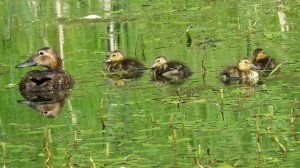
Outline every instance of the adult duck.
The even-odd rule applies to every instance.
[[[278,62],[273,58],[269,56],[268,57],[264,50],[265,49],[257,48],[253,51],[252,58],[252,63],[258,68],[256,69],[270,71],[277,67],[278,66]]]
[[[57,52],[52,48],[46,47],[39,50],[31,57],[27,61],[16,66],[16,68],[22,68],[34,66],[38,65],[46,68],[47,69],[42,71],[38,70],[33,70],[27,73],[20,81],[19,88],[21,92],[41,92],[48,91],[63,90],[72,88],[74,83],[72,78],[67,72],[63,70],[62,61]]]
[[[251,60],[247,58],[243,58],[239,60],[236,66],[230,66],[221,72],[220,77],[221,81],[222,81],[226,84],[231,84],[233,80],[234,81],[238,81],[237,83],[235,82],[232,83],[237,84],[250,83],[252,84],[257,83],[259,79],[259,74],[255,71],[250,68],[254,66]]]
[[[124,53],[120,50],[116,50],[112,52],[109,58],[105,61],[106,65],[105,69],[108,73],[108,76],[114,78],[125,78],[123,79],[137,78],[143,75],[144,70],[146,69],[144,65],[138,61],[133,59],[127,58],[126,57]]]
[[[182,63],[175,61],[168,61],[168,59],[166,57],[162,56],[158,56],[157,58],[156,56],[154,63],[151,68],[151,76],[152,80],[159,81],[165,81],[171,83],[180,83],[184,81],[184,79],[190,76],[191,76],[192,72],[189,67],[188,67]]]

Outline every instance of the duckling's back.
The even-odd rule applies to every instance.
[[[235,66],[233,66],[226,68],[222,73],[221,71],[220,77],[222,81],[225,81],[231,79],[238,79],[242,76],[242,72]]]
[[[258,69],[265,70],[271,70],[277,67],[278,63],[275,59],[268,56],[263,59],[257,60],[253,60],[252,64],[253,63],[256,67],[257,65]]]
[[[126,60],[122,61],[122,66],[125,71],[139,71],[144,70],[146,69],[144,65],[141,63],[135,60],[129,59],[124,59]]]
[[[184,78],[189,77],[192,73],[192,71],[185,65],[181,63],[174,61],[170,61],[172,62],[168,62],[167,65],[166,69],[164,70],[165,72],[165,76],[167,72],[168,73],[172,72],[172,74],[178,75]]]
[[[130,59],[126,59],[121,61],[110,62],[106,64],[106,68],[104,68],[108,71],[137,71],[144,70],[145,68],[143,64],[135,60]]]

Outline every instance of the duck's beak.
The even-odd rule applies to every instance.
[[[21,68],[35,66],[38,64],[34,61],[33,57],[32,57],[30,58],[25,62],[15,66],[15,68],[19,68],[20,69]]]

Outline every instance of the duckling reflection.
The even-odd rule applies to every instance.
[[[19,86],[20,90],[24,91],[33,92],[49,91],[69,89],[73,87],[73,80],[71,76],[65,71],[63,69],[62,59],[60,58],[58,54],[53,48],[46,47],[39,50],[31,57],[27,61],[16,66],[16,68],[21,68],[39,65],[48,69],[41,71],[37,70],[33,70],[27,73],[21,80]]]
[[[162,56],[158,56],[157,58],[156,56],[154,63],[151,68],[151,79],[155,81],[163,82],[167,82],[173,84],[179,84],[184,82],[186,78],[187,78],[192,75],[192,71],[185,65],[176,61],[168,61],[166,57]]]
[[[252,62],[257,68],[257,69],[261,70],[270,71],[277,67],[278,65],[278,61],[273,58],[267,55],[264,50],[260,48],[256,48],[253,52],[252,57]]]
[[[108,77],[118,79],[129,79],[138,78],[142,76],[144,72],[145,68],[146,69],[143,64],[136,60],[131,59],[127,58],[123,52],[119,50],[116,50],[111,53],[110,58],[105,61],[106,65],[105,69],[108,73],[107,72]]]
[[[223,83],[227,85],[242,84],[254,84],[258,82],[259,78],[259,76],[257,72],[251,69],[251,68],[253,65],[251,62],[251,60],[247,58],[243,58],[238,61],[237,66],[232,66],[228,67],[220,73],[220,78]]]
[[[25,104],[31,107],[42,114],[43,115],[50,118],[57,117],[61,111],[64,105],[65,98],[69,97],[70,91],[68,90],[62,90],[64,91],[46,92],[21,92],[22,96],[27,100],[19,100],[18,102],[22,104]]]

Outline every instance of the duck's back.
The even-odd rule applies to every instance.
[[[73,82],[72,78],[67,72],[60,70],[46,70],[44,71],[34,70],[29,72],[28,72],[22,79],[19,86],[20,91],[25,92],[37,92],[48,91],[63,90],[72,88],[73,84]]]

